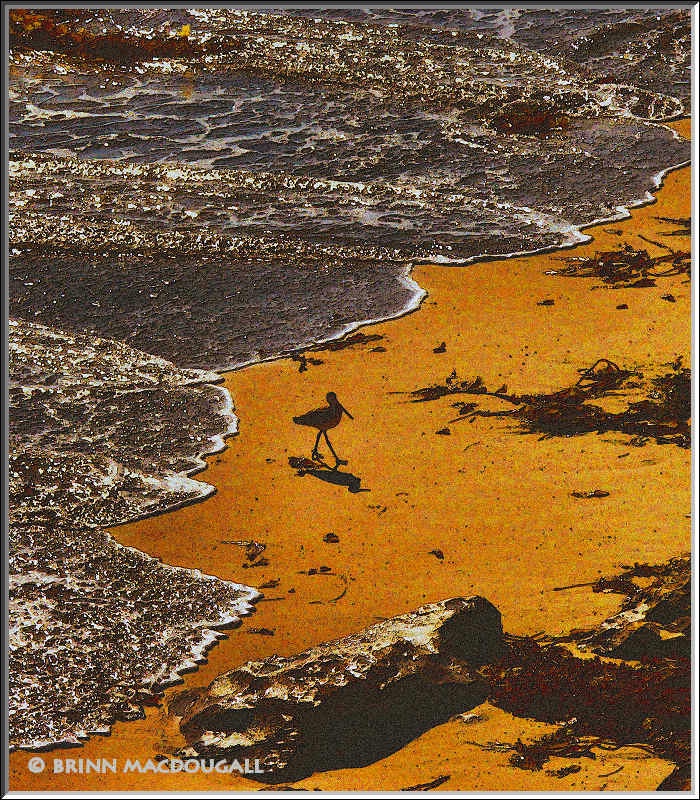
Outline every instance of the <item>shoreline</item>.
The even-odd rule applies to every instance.
[[[341,525],[348,530],[341,536],[341,551],[344,549],[344,543],[356,528],[352,524],[357,520],[356,510],[348,506],[352,499],[370,499],[370,513],[361,513],[365,523],[361,529],[370,533],[385,525],[387,507],[380,502],[377,509],[375,506],[375,498],[371,495],[352,495],[343,491],[343,486],[323,485],[314,481],[310,476],[300,479],[290,473],[286,464],[276,465],[274,475],[270,466],[265,466],[263,457],[250,451],[251,442],[241,444],[241,447],[236,447],[236,443],[248,438],[252,430],[254,444],[259,447],[263,442],[267,448],[259,450],[261,454],[269,451],[270,456],[275,452],[270,449],[276,440],[263,429],[261,433],[258,428],[272,411],[284,403],[285,408],[292,408],[295,412],[303,409],[299,408],[299,403],[308,401],[319,400],[323,393],[321,388],[331,383],[334,388],[341,382],[347,382],[347,371],[357,373],[358,367],[362,372],[358,374],[365,376],[371,373],[379,376],[377,386],[381,385],[381,370],[386,369],[390,375],[393,365],[378,370],[371,366],[372,358],[385,358],[378,353],[373,357],[358,346],[337,355],[326,351],[319,353],[325,361],[322,368],[314,366],[303,376],[298,375],[297,365],[289,361],[289,353],[279,357],[275,361],[257,362],[244,371],[242,366],[225,374],[226,387],[231,391],[239,408],[250,408],[250,417],[242,415],[238,437],[228,440],[228,447],[222,454],[223,457],[217,458],[213,455],[207,461],[212,471],[212,478],[217,478],[217,483],[224,484],[221,491],[225,491],[226,497],[222,498],[218,492],[215,496],[209,495],[210,503],[199,504],[195,508],[202,513],[199,523],[196,522],[198,514],[191,511],[192,505],[183,508],[174,515],[160,515],[140,524],[121,526],[116,531],[118,533],[114,538],[123,543],[129,542],[127,546],[134,546],[138,543],[142,552],[157,553],[166,563],[174,565],[185,565],[185,563],[180,564],[179,559],[182,559],[184,563],[190,560],[190,566],[195,565],[200,568],[199,562],[209,560],[212,564],[219,563],[224,571],[231,570],[238,578],[233,578],[237,583],[245,583],[254,579],[248,568],[245,571],[235,566],[221,563],[220,556],[213,559],[213,554],[203,554],[193,547],[188,548],[181,540],[182,535],[192,530],[192,524],[202,533],[206,530],[207,526],[216,526],[218,531],[225,532],[230,524],[243,519],[243,507],[248,498],[241,497],[239,480],[246,479],[249,484],[254,482],[250,479],[250,472],[236,471],[238,467],[237,461],[243,459],[243,464],[254,465],[259,476],[259,486],[282,484],[283,493],[289,493],[297,499],[290,505],[283,501],[280,509],[291,513],[287,517],[288,520],[295,520],[297,526],[301,523],[302,527],[320,525],[330,530],[340,511]],[[279,638],[283,632],[276,630],[277,638],[246,636],[245,628],[220,642],[218,647],[209,653],[209,662],[205,669],[200,668],[194,678],[188,681],[190,685],[209,681],[226,663],[230,667],[250,658],[257,658],[270,652],[293,652],[299,648],[300,641],[307,640],[313,643],[334,637],[327,635],[327,625],[338,627],[337,615],[332,614],[333,619],[323,619],[322,632],[313,628],[316,615],[307,608],[305,615],[296,616],[295,612],[289,612],[289,620],[287,622],[298,627],[302,631],[286,631],[282,639]],[[541,253],[539,259],[532,256],[504,259],[502,256],[481,263],[480,271],[483,272],[483,264],[493,266],[494,279],[498,278],[498,285],[502,288],[517,283],[518,270],[532,271],[533,274],[527,276],[537,284],[537,291],[540,292],[542,287],[548,286],[552,294],[561,289],[561,293],[579,297],[591,303],[601,297],[601,292],[589,295],[587,290],[593,281],[561,277],[544,278],[542,275],[535,280],[538,260],[547,260]],[[435,345],[439,344],[439,338],[444,338],[446,333],[456,332],[442,327],[432,328],[436,342],[424,342],[425,336],[430,335],[426,332],[426,324],[417,322],[412,327],[419,329],[401,345],[401,352],[406,353],[416,352],[416,345],[422,342],[427,354],[420,357],[421,364],[411,364],[407,371],[405,368],[400,379],[393,376],[393,382],[401,383],[402,378],[407,385],[400,384],[403,392],[421,385],[422,376],[438,377],[442,379],[452,365],[453,359],[442,357],[443,361],[429,353]],[[158,726],[163,725],[164,730],[168,725],[163,720],[163,710],[148,710],[146,723],[134,722],[114,725],[114,732],[110,740],[92,739],[81,753],[85,757],[93,757],[92,754],[104,749],[105,751],[123,752],[129,741],[139,742],[139,749],[143,747],[143,758],[151,757],[154,754],[148,751],[147,741],[150,739],[148,719]],[[493,286],[483,285],[484,274],[467,276],[467,272],[448,267],[428,267],[424,265],[414,267],[413,274],[417,272],[428,277],[425,285],[432,285],[437,278],[438,292],[428,291],[422,305],[430,307],[425,309],[426,313],[434,311],[433,307],[436,303],[435,297],[442,299],[448,307],[451,303],[454,311],[462,298],[449,292],[439,291],[447,287],[460,284],[456,277],[461,273],[464,284],[479,285],[478,277],[481,277],[482,288],[487,294],[493,291]],[[564,601],[559,603],[559,610],[552,612],[550,609],[547,615],[551,619],[568,619],[564,613],[566,609],[575,611],[573,618],[578,622],[581,615],[591,614],[590,606],[595,605],[593,617],[599,621],[610,610],[610,599],[599,596],[592,598],[582,592],[575,603]],[[451,461],[457,464],[454,450],[447,449],[447,445],[456,443],[454,440],[461,436],[466,426],[461,427],[459,436],[456,431],[449,437],[438,437],[427,450],[415,450],[426,458],[433,457],[434,469],[423,470],[423,475],[439,476],[443,472],[445,463],[449,466]],[[303,581],[301,578],[292,579],[293,572],[289,568],[300,565],[299,552],[290,541],[276,550],[269,538],[271,558],[276,564],[269,568],[265,567],[258,571],[260,578],[266,578],[266,583],[269,575],[286,569],[285,580]],[[400,411],[397,411],[392,407],[392,414],[410,414],[413,422],[427,428],[423,435],[432,436],[421,417],[429,417],[433,432],[448,414],[454,415],[454,412],[448,412],[443,403],[422,404],[418,406],[401,406]],[[558,363],[552,372],[557,374],[531,376],[528,369],[520,370],[519,379],[524,387],[530,386],[526,379],[536,377],[536,386],[545,386],[551,389],[563,384],[564,376],[575,372],[575,367],[587,365],[585,360],[579,362],[575,353],[568,364]],[[408,752],[423,748],[426,742],[433,741],[433,747],[439,738],[439,731],[430,732],[387,760],[392,762],[388,772],[396,778],[405,773],[405,783],[412,782],[408,776],[414,773],[407,765]],[[387,341],[381,344],[391,344],[391,349],[396,349],[395,327],[402,326],[400,333],[406,334],[405,328],[409,326],[409,319],[413,322],[423,318],[423,315],[412,315],[409,311],[398,318],[392,317],[391,322],[384,320],[373,325]],[[350,785],[354,779],[366,789],[370,786],[362,784],[363,779],[359,773],[356,776],[335,774],[317,775],[301,783],[302,786],[318,786],[320,784],[326,788],[337,785],[338,788],[354,788]],[[351,429],[352,423],[346,423],[337,430],[337,435],[344,443],[339,449],[345,456],[351,451],[349,470],[368,459],[357,449],[353,452],[350,444],[353,434],[358,435],[356,430]],[[341,400],[348,405],[352,413],[365,421],[372,418],[371,406],[368,406],[365,398],[355,398],[352,402],[345,399],[350,389],[338,392]],[[316,543],[315,537],[313,542],[304,537],[305,531],[299,533],[308,549],[304,558],[306,563],[310,551],[317,560],[324,558],[328,561],[334,557],[329,552],[329,545]],[[379,469],[374,469],[370,480],[370,488],[376,493],[380,480],[391,478],[390,471],[394,465],[386,461],[386,455],[380,459]],[[289,446],[298,448],[292,454],[296,455],[310,449],[310,442],[305,441],[308,437],[298,429],[284,435]],[[268,602],[276,598],[263,598],[256,610],[256,617],[279,619],[279,615],[274,612],[281,607],[275,603]],[[366,623],[366,613],[346,612],[347,618],[343,619],[341,610],[340,631],[350,632],[363,626],[357,625],[357,619],[364,619]],[[444,598],[452,592],[452,583],[455,587],[464,583],[453,576],[450,581],[450,589],[442,578],[430,579],[426,585],[431,585],[433,591],[442,591]],[[312,490],[319,490],[318,505],[322,506],[322,514],[317,509],[307,517],[303,501],[305,495],[313,497],[314,495],[307,495]],[[387,601],[391,595],[390,604],[407,603],[407,610],[414,604],[415,598],[397,600],[396,595],[401,595],[400,591],[388,595],[385,588],[381,599]],[[605,454],[597,443],[594,449],[594,460],[599,473],[605,474],[604,466]],[[672,455],[669,463],[668,454],[655,452],[664,447],[650,446],[655,453],[668,463],[679,464],[685,460]],[[530,312],[529,307],[523,309],[513,298],[509,298],[516,307],[521,309],[523,319],[535,319],[531,314],[547,313],[548,310]],[[651,290],[617,290],[615,293],[620,299],[624,296],[642,296]],[[148,784],[148,775],[138,779],[138,786],[165,788],[161,779]],[[357,551],[357,548],[351,559],[348,554],[340,559],[341,563],[344,559],[346,570],[349,573],[348,565],[355,563],[355,557],[359,555],[360,558],[372,557]],[[262,378],[272,397],[259,398],[259,374],[266,372]],[[488,434],[485,428],[481,434],[490,437],[491,446],[498,450],[498,444],[504,433]],[[487,512],[488,504],[477,503],[478,509],[482,516],[475,516],[489,527],[489,516],[483,516]],[[23,774],[25,779],[29,773],[20,769],[17,762],[22,760],[22,754],[29,751],[21,751],[15,755],[13,768],[20,770],[15,775]],[[205,785],[210,788],[225,785],[217,783],[212,775],[209,779],[196,784],[199,789]],[[600,239],[611,239],[610,236],[589,237],[588,241],[580,243],[581,248],[596,242],[604,249],[605,247],[600,245]],[[381,770],[377,772],[378,764],[366,768],[368,771],[364,780],[372,781],[371,775],[381,776]],[[381,440],[386,440],[391,435],[391,431],[384,431],[381,426],[373,425]],[[591,513],[585,512],[582,518],[580,514],[573,515],[584,520],[589,519],[589,522],[597,519],[596,511],[590,509]],[[173,776],[172,788],[184,788],[183,777]],[[335,580],[341,574],[339,567],[334,567],[333,593],[337,594],[338,581]],[[332,604],[332,592],[321,592],[322,604]],[[521,780],[523,788],[533,777],[519,772],[515,777]],[[277,515],[277,535],[288,536],[289,532],[279,530],[280,523],[284,524],[284,520]],[[240,790],[258,788],[249,781],[241,780]],[[425,517],[425,509],[422,509],[417,520],[429,525],[436,527]],[[417,553],[409,552],[402,555],[411,563],[416,563]],[[548,779],[550,784],[538,784],[541,789],[543,785],[549,785],[550,788],[563,788],[562,783]],[[254,528],[264,529],[264,525],[254,517],[250,521],[254,526],[253,534],[257,531]],[[204,537],[210,548],[218,549],[218,545],[213,546],[214,539],[209,533]],[[507,453],[511,455],[518,449],[510,446],[512,442],[503,447],[504,455]],[[553,449],[549,445],[537,445],[547,450],[549,456],[556,456],[556,448]],[[40,776],[32,776],[32,783],[39,787],[44,785]],[[268,533],[272,533],[274,518],[271,513],[266,518],[269,525]],[[532,288],[529,281],[517,288],[532,293]],[[589,436],[572,440],[574,444],[584,445]],[[398,558],[401,548],[398,550],[387,550],[387,555]],[[455,489],[461,496],[469,487],[455,485]],[[638,209],[653,205],[651,199],[633,208]],[[504,611],[504,626],[511,631],[513,620],[511,615],[510,627]],[[491,711],[490,720],[501,719],[505,725],[505,719]],[[286,568],[279,565],[285,562],[282,557],[286,553],[290,562]],[[499,607],[498,597],[490,596],[488,593],[483,593]],[[424,560],[420,562],[422,571],[429,564],[431,569],[434,565]],[[376,573],[374,579],[386,577],[386,570]],[[451,790],[463,788],[451,782],[446,788]],[[405,530],[405,521],[416,517],[410,513],[403,516]],[[405,435],[412,427],[404,424],[401,428]],[[357,603],[361,599],[356,596],[356,590],[349,593]],[[369,438],[365,439],[367,451],[373,446]],[[619,220],[606,220],[598,223],[599,225],[609,225],[611,222]],[[448,350],[450,354],[457,345],[451,341]],[[386,414],[381,419],[387,424],[390,421],[390,415]],[[679,167],[670,168],[665,172],[664,178]],[[636,214],[628,213],[621,221],[633,218]],[[365,413],[358,414],[355,409],[358,403]],[[318,600],[318,587],[313,587],[315,593],[313,602]],[[653,767],[656,772],[663,771],[663,764]],[[218,495],[217,508],[209,506]],[[231,508],[225,504],[235,504],[234,515],[231,516]],[[413,386],[407,384],[410,375],[414,378]],[[459,510],[450,507],[447,510],[452,513],[459,513]],[[367,327],[369,323],[360,323],[353,331],[360,327]],[[483,457],[480,465],[490,469]],[[246,523],[241,521],[242,533],[250,528],[244,527]],[[530,262],[532,269],[517,262]],[[586,776],[580,775],[569,780],[576,781]],[[393,530],[401,530],[401,525],[392,525]],[[427,496],[423,498],[430,505],[433,501]],[[250,403],[246,403],[241,399],[250,396]],[[452,276],[443,275],[445,270],[453,273]],[[79,786],[77,781],[73,785],[69,781],[66,786]],[[516,265],[511,270],[503,264]],[[488,364],[488,359],[484,357],[481,364]],[[402,480],[407,481],[409,476],[402,474]],[[249,448],[247,453],[241,453],[240,449]],[[177,521],[172,518],[181,515],[183,518]],[[323,605],[314,607],[311,610],[322,609]],[[299,487],[306,484],[306,490],[299,490]],[[176,564],[170,556],[177,555]],[[523,569],[518,570],[520,575],[526,574]],[[522,441],[518,446],[527,449]],[[266,484],[265,481],[273,478],[272,483]],[[289,603],[289,595],[282,607]],[[518,724],[527,727],[521,719]],[[292,392],[291,396],[285,395],[285,391]],[[542,508],[536,515],[541,518]],[[622,520],[627,518],[625,513],[621,515]],[[658,204],[660,198],[652,197]],[[492,336],[499,331],[489,331]],[[486,376],[490,386],[491,376]],[[450,320],[449,310],[445,319]],[[399,434],[397,441],[404,441]],[[523,508],[525,510],[530,507],[526,503]],[[101,776],[101,782],[109,776]],[[298,599],[296,611],[300,610]],[[412,367],[417,367],[415,376]],[[585,227],[596,227],[593,223]],[[502,314],[501,318],[507,318],[507,314]],[[321,490],[329,493],[321,495]],[[469,493],[464,496],[469,501]],[[544,546],[544,542],[540,542],[539,547]],[[282,593],[282,589],[272,594]],[[470,442],[469,445],[470,448],[475,444]],[[573,447],[569,447],[569,451],[573,452]],[[274,505],[274,499],[268,499]],[[257,538],[251,534],[248,538]],[[638,536],[633,537],[639,543]],[[282,614],[282,622],[284,623],[284,613]],[[537,776],[542,782],[543,776]],[[215,465],[224,464],[223,468]],[[617,600],[612,600],[613,607]],[[415,485],[417,491],[421,486]],[[280,494],[279,489],[274,495]],[[225,581],[232,578],[224,577]],[[313,583],[312,581],[306,581],[307,584]],[[303,349],[293,352],[303,352]],[[486,540],[481,543],[486,546]],[[235,559],[235,554],[229,553]],[[517,587],[517,581],[512,582]],[[492,725],[486,725],[485,730]],[[687,341],[683,342],[687,348]],[[461,352],[465,352],[463,345]],[[477,487],[480,480],[476,480]],[[495,297],[498,297],[498,292],[495,293]],[[171,526],[174,530],[168,531]],[[483,752],[479,755],[484,758]],[[381,590],[376,593],[381,595]],[[363,602],[368,602],[364,597]],[[404,320],[402,324],[398,320]],[[196,788],[194,784],[190,788]],[[282,582],[281,587],[286,585]]]
[[[286,359],[304,352],[313,346],[331,343],[340,340],[364,328],[401,319],[419,310],[429,293],[411,277],[417,268],[428,266],[452,266],[456,268],[467,267],[475,264],[545,255],[573,249],[591,242],[593,237],[586,235],[584,231],[602,225],[630,219],[633,210],[657,203],[657,196],[651,191],[647,191],[644,197],[616,207],[616,214],[576,225],[572,224],[568,229],[575,238],[570,242],[536,249],[503,254],[484,253],[464,259],[451,259],[437,256],[431,259],[417,259],[407,264],[402,275],[397,278],[405,287],[414,292],[414,298],[398,311],[389,315],[360,320],[350,323],[336,333],[324,338],[316,338],[305,345],[283,350],[267,357],[244,361],[229,368],[215,369],[222,379],[214,385],[225,382],[226,375],[260,364]],[[690,159],[658,171],[652,177],[653,192],[661,190],[667,175],[690,166]],[[671,130],[678,139],[683,139],[673,126],[690,125],[690,117],[682,116],[677,120],[669,120],[663,123],[656,123]],[[236,435],[237,431],[225,435],[226,439]]]

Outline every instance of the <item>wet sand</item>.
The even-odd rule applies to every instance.
[[[465,268],[429,266],[414,269],[413,278],[429,292],[419,312],[363,329],[384,339],[340,350],[312,353],[321,362],[299,373],[299,363],[289,359],[259,364],[225,376],[240,418],[240,431],[223,453],[213,457],[202,478],[216,486],[217,494],[203,503],[111,531],[119,541],[175,564],[257,587],[273,580],[254,616],[211,651],[208,663],[186,678],[185,687],[203,685],[228,668],[275,653],[287,655],[429,602],[457,595],[483,594],[502,611],[504,630],[516,634],[557,633],[599,622],[618,608],[619,595],[593,594],[588,587],[554,592],[555,587],[591,581],[633,562],[657,562],[689,550],[690,452],[669,444],[632,447],[621,433],[545,439],[516,431],[513,420],[485,418],[448,424],[457,414],[451,403],[466,396],[412,404],[406,392],[444,380],[454,368],[462,379],[480,375],[490,389],[506,383],[512,393],[552,391],[575,382],[579,370],[602,358],[652,373],[681,354],[690,362],[690,285],[685,275],[658,279],[656,287],[606,290],[600,280],[567,278],[543,274],[562,267],[561,256],[590,254],[628,242],[655,255],[664,252],[638,238],[639,233],[684,249],[688,239],[660,235],[677,227],[654,218],[690,216],[689,168],[668,174],[655,203],[632,211],[632,218],[587,229],[595,240],[572,251],[481,263]],[[484,707],[485,720],[471,724],[454,721],[428,732],[401,751],[368,767],[316,775],[298,783],[300,787],[330,790],[395,790],[450,774],[440,790],[653,790],[673,767],[634,748],[599,753],[597,760],[580,759],[581,772],[562,778],[508,767],[508,753],[484,751],[478,744],[532,738],[554,728]],[[31,753],[14,753],[11,762],[11,788],[41,790],[256,790],[260,784],[225,775],[77,775],[30,774],[25,767]],[[361,493],[311,474],[300,478],[287,462],[288,456],[309,456],[315,431],[292,424],[291,417],[323,404],[326,391],[334,391],[353,415],[330,434],[335,449],[350,462],[340,470],[361,479]],[[45,758],[148,758],[178,747],[177,727],[163,710],[177,689],[168,692],[162,709],[149,709],[145,720],[115,725],[111,738],[95,737],[80,750],[54,750]],[[235,539],[265,542],[267,566],[251,568]],[[570,493],[597,489],[609,492],[608,498],[577,499]],[[273,629],[274,637],[249,633],[250,627]],[[499,401],[483,397],[480,407],[503,408]],[[321,566],[332,568],[328,574],[300,574]],[[328,532],[337,534],[338,544],[323,542]],[[688,120],[675,127],[688,136]],[[445,353],[433,352],[444,340]],[[442,561],[429,551],[442,550]]]

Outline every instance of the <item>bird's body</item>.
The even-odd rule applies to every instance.
[[[330,449],[336,459],[336,467],[341,463],[347,463],[340,460],[333,449],[326,432],[339,424],[344,413],[353,420],[352,415],[342,406],[334,392],[328,392],[326,398],[329,405],[311,410],[301,415],[293,417],[295,424],[316,428],[318,433],[312,453],[313,459],[319,459],[318,446],[322,433]]]
[[[321,431],[326,431],[337,426],[340,422],[343,414],[343,408],[336,398],[335,403],[329,402],[329,405],[309,411],[299,416],[294,417],[293,420],[296,424],[313,427]]]

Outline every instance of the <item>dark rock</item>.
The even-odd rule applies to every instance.
[[[666,638],[662,638],[656,625],[645,622],[638,626],[621,631],[618,636],[616,644],[608,651],[611,657],[629,660],[639,660],[647,658],[675,658],[683,655],[685,649],[689,650],[689,640],[683,635]]]
[[[206,686],[200,686],[179,692],[172,697],[168,703],[168,713],[174,716],[182,717],[186,711],[206,690]]]
[[[666,625],[676,622],[681,618],[690,616],[690,582],[686,582],[686,584],[674,592],[670,593],[659,601],[647,612],[646,617],[648,621]]]
[[[624,303],[617,305],[616,308],[618,310],[625,310],[629,308],[628,304]]]
[[[553,306],[554,304],[554,300],[552,299],[543,299],[536,304],[539,306]]]
[[[356,634],[317,646],[292,657],[275,656],[251,662],[218,677],[187,711],[180,724],[189,746],[188,755],[229,759],[258,758],[265,772],[255,778],[268,784],[295,781],[319,771],[363,766],[390,755],[425,731],[486,700],[489,685],[473,670],[496,659],[502,654],[503,640],[500,612],[485,599],[478,597],[456,598],[421,607],[418,611],[382,621]]]
[[[668,302],[674,303],[676,302],[676,298],[671,294],[666,294],[661,296],[661,300],[662,299]]]
[[[674,770],[657,788],[658,791],[690,792],[691,788],[691,765],[687,763],[677,766]]]
[[[323,541],[327,543],[339,543],[339,537],[335,534],[331,532],[329,532],[323,537]]]
[[[433,353],[437,354],[441,354],[446,352],[446,342],[442,341],[440,345],[433,349]]]
[[[447,427],[446,427],[436,431],[436,434],[441,435],[451,435],[451,430]]]

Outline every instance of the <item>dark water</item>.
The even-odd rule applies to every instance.
[[[111,336],[184,365],[224,368],[337,334],[359,320],[393,315],[415,303],[419,291],[404,276],[415,261],[456,261],[567,244],[580,238],[575,228],[645,197],[660,170],[688,159],[689,147],[657,123],[687,107],[689,16],[685,11],[312,11],[265,13],[225,10],[82,12],[81,24],[94,31],[123,29],[133,34],[170,33],[189,23],[193,42],[203,42],[213,54],[186,62],[153,63],[109,71],[59,56],[15,57],[10,86],[11,146],[20,165],[11,174],[12,245],[11,301],[14,314]],[[564,128],[539,136],[498,132],[498,117],[522,100],[566,116]],[[153,165],[188,164],[186,176]]]

